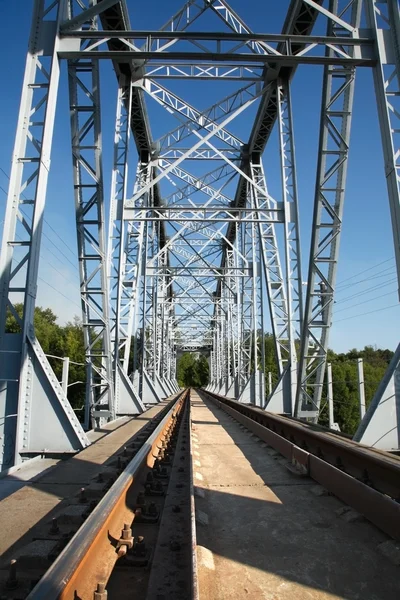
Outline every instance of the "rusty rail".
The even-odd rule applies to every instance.
[[[189,390],[181,394],[162,420],[80,528],[65,548],[28,596],[29,600],[48,600],[98,597],[101,600],[104,593],[104,582],[108,581],[119,558],[124,557],[132,549],[133,539],[130,524],[135,522],[135,503],[132,499],[137,492],[135,482],[139,483],[139,478],[143,479],[143,472],[149,472],[155,465],[157,456],[165,445],[165,440],[169,432],[174,429],[174,425],[185,406],[185,400],[189,398]],[[98,596],[94,595],[96,588],[95,580],[99,584]],[[125,537],[123,530],[127,530]]]
[[[267,412],[260,409],[201,389],[199,393],[212,401],[289,460],[292,466],[308,475],[361,514],[394,539],[400,540],[400,458],[387,452],[369,448],[351,440],[315,429],[312,425]]]

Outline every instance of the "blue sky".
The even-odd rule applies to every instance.
[[[371,344],[394,349],[399,341],[395,321],[399,316],[392,236],[378,124],[371,73],[367,69],[358,69],[344,220],[338,275],[338,289],[330,345],[336,352]],[[68,105],[65,64],[60,89],[47,201],[38,293],[38,305],[52,307],[62,323],[80,313],[79,303]],[[3,92],[0,98],[0,220],[3,219],[8,180],[29,32],[32,4],[31,0],[16,0],[8,4],[0,0],[0,33],[7,56],[0,65]],[[300,67],[293,82],[293,94],[303,257],[303,279],[306,280],[314,188],[322,70],[315,67]],[[232,0],[231,5],[255,31],[279,32],[281,28],[288,3],[259,0]],[[103,148],[106,200],[109,194],[116,92],[115,78],[109,64],[102,62]],[[145,5],[128,0],[133,28],[157,29],[181,6],[179,1],[148,0]],[[281,191],[276,132],[271,138],[264,160],[270,193],[278,199]],[[199,83],[189,89],[180,82],[170,86],[201,109],[214,102],[207,87]],[[211,15],[197,22],[193,29],[221,29],[220,21]],[[154,138],[162,129],[161,108],[151,108]],[[217,90],[220,97],[230,93],[232,86],[226,82]],[[135,171],[135,154],[133,150],[130,173]],[[237,124],[238,131],[247,124],[244,119]]]

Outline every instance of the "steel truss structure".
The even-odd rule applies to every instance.
[[[127,0],[35,0],[13,158],[0,261],[0,399],[1,463],[4,470],[36,454],[75,452],[90,443],[84,430],[124,415],[133,415],[177,391],[176,352],[203,352],[209,357],[210,389],[263,407],[314,421],[318,419],[332,316],[345,193],[354,89],[357,68],[373,69],[398,272],[400,276],[400,81],[400,21],[397,0],[290,0],[282,33],[254,33],[225,0],[190,0],[158,31],[131,30]],[[65,60],[68,66],[72,158],[81,301],[87,372],[85,422],[80,425],[36,338],[33,325],[41,238],[61,64]],[[292,112],[291,83],[299,64],[318,65],[324,70],[316,185],[307,288],[302,279],[294,120]],[[385,448],[400,446],[400,407],[397,390],[397,354],[358,434],[359,441],[381,439],[382,410],[398,424],[383,438]],[[102,146],[101,65],[104,60],[112,61],[116,77],[116,107],[111,191],[104,190]],[[282,185],[282,196],[274,199],[268,191],[263,153],[276,126]],[[280,380],[266,397],[264,344],[260,342],[270,322]],[[200,85],[215,88],[207,108],[194,106],[192,91]],[[215,30],[200,31],[203,14],[215,16]],[[151,137],[148,114],[164,115],[156,122],[157,139]],[[230,94],[217,98],[218,84],[225,81]],[[324,35],[313,35],[316,20],[326,29]],[[17,331],[10,334],[7,322],[14,317]],[[129,190],[129,170],[135,173],[133,190]],[[22,316],[15,305],[23,303]],[[109,212],[108,233],[104,221]]]

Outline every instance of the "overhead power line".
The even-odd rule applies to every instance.
[[[396,303],[396,304],[366,312],[351,316],[343,319],[335,320],[335,324],[336,323],[343,321],[348,320],[362,316],[378,312],[382,312],[386,310],[388,310],[395,307],[399,307],[400,305],[399,303]]]
[[[337,284],[337,288],[342,286],[343,284],[344,283],[364,273],[369,272],[374,269],[381,265],[393,260],[394,260],[394,256],[392,256],[392,257],[378,263],[374,266],[369,267],[361,271],[356,273],[341,281]]]
[[[73,300],[65,295],[59,290],[50,284],[44,279],[42,277],[38,276],[38,280],[39,279],[49,287],[55,291],[66,299],[70,302],[71,302],[81,310],[81,307]]]
[[[335,301],[335,304],[341,304],[346,302],[352,299],[369,294],[369,293],[378,289],[382,289],[382,288],[392,284],[393,283],[397,282],[397,277],[390,279],[377,285],[375,285],[360,291],[345,298]]]
[[[375,300],[380,298],[385,297],[394,293],[395,293],[395,290],[392,291],[378,296],[376,296],[366,301],[356,303],[344,308],[340,309],[337,311],[335,311],[335,315],[336,314],[343,311],[350,310],[350,309]]]
[[[54,232],[58,239],[63,245],[67,248],[74,258],[76,258],[75,254],[61,236],[54,228],[46,219],[47,218],[43,218],[45,224]],[[9,176],[6,172],[2,167],[0,167],[0,171],[6,176],[9,181],[10,178]],[[0,185],[0,189],[4,192],[7,197],[8,193],[2,186],[1,186]],[[44,233],[45,236],[55,245],[49,237]],[[65,254],[63,254],[61,250],[59,250],[57,246],[56,247],[63,256],[65,256]],[[25,194],[21,194],[23,195],[21,196],[27,199]],[[72,263],[71,264],[76,268],[76,267],[77,266]],[[69,262],[71,262],[67,257],[66,257]]]
[[[396,273],[396,269],[394,267],[390,267],[385,269],[378,274],[375,274],[368,277],[349,284],[345,286],[341,289],[337,291],[337,293],[341,293],[347,290],[347,289],[363,283],[371,281],[375,279],[379,279]]]

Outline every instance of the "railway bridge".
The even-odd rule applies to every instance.
[[[397,0],[289,0],[282,2],[203,0],[140,3],[135,0],[31,0],[32,18],[9,181],[0,259],[0,517],[1,528],[0,599],[229,599],[398,599],[400,555],[400,344],[366,408],[359,360],[360,421],[354,436],[338,431],[334,417],[335,405],[329,357],[346,192],[353,199],[362,193],[347,183],[365,177],[372,190],[377,173],[368,173],[351,144],[351,122],[362,122],[364,151],[378,153],[385,193],[358,210],[360,227],[367,211],[389,210],[396,282],[400,275],[400,14]],[[40,292],[47,204],[62,214],[64,197],[71,200],[77,244],[76,259],[84,349],[85,385],[83,411],[69,403],[68,357],[63,357],[63,378],[58,380],[35,327],[35,310]],[[197,353],[208,361],[209,381],[203,388],[183,388],[178,385],[177,360],[184,353]],[[358,81],[374,109],[380,143],[371,145],[372,126],[356,102]],[[69,154],[73,172],[68,191],[64,190],[62,168],[54,172],[57,157]],[[264,336],[271,334],[277,379],[270,381]],[[329,427],[320,423],[324,409],[329,408]],[[70,132],[58,125],[60,118],[70,119]],[[166,9],[175,13],[159,26]],[[379,247],[380,233],[368,242]],[[307,110],[317,96],[318,110]]]

